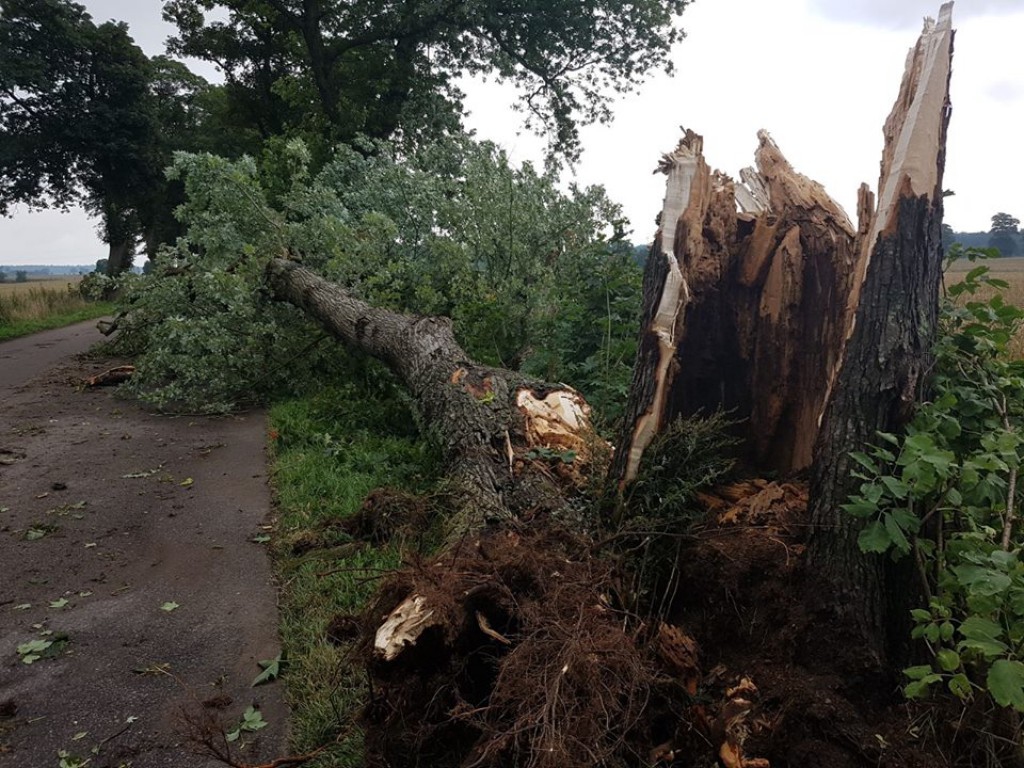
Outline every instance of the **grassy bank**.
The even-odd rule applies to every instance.
[[[101,317],[115,311],[111,303],[86,301],[78,291],[79,278],[67,279],[56,279],[18,283],[0,283],[0,340],[9,339],[90,319]]]
[[[292,713],[291,729],[293,750],[301,754],[328,745],[322,755],[309,765],[315,768],[352,768],[363,765],[361,732],[354,721],[366,696],[365,676],[359,659],[353,658],[353,638],[345,633],[383,576],[400,564],[402,547],[398,542],[370,543],[344,530],[343,523],[359,512],[368,493],[380,487],[413,492],[427,492],[435,482],[436,458],[421,438],[404,403],[387,386],[372,396],[351,387],[325,389],[312,396],[281,403],[270,410],[270,439],[278,516],[272,548],[281,588],[281,635],[287,661],[285,676]]]

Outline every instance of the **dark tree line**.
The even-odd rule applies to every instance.
[[[654,69],[670,68],[669,50],[683,36],[675,21],[688,1],[562,0],[447,2],[408,0],[401,2],[341,2],[337,0],[167,0],[163,14],[179,31],[169,42],[169,53],[211,61],[224,74],[224,83],[212,86],[166,55],[149,58],[135,45],[124,23],[95,24],[83,6],[69,0],[9,0],[0,9],[0,214],[9,214],[13,206],[62,207],[80,203],[98,219],[103,238],[110,246],[106,272],[114,276],[131,266],[132,253],[141,245],[149,255],[178,233],[171,211],[181,202],[180,188],[163,175],[174,151],[209,151],[233,158],[247,153],[259,159],[270,146],[301,137],[322,164],[338,143],[354,143],[360,136],[398,141],[413,146],[460,132],[463,111],[459,77],[490,74],[521,86],[524,111],[551,132],[552,144],[564,157],[578,154],[578,125],[610,118],[610,94],[632,90]]]

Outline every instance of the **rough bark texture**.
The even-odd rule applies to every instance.
[[[749,467],[756,471],[811,472],[811,566],[835,592],[825,601],[849,619],[876,660],[884,656],[885,627],[895,627],[883,588],[888,577],[880,561],[863,556],[856,542],[861,524],[839,508],[860,482],[850,476],[849,453],[874,441],[877,430],[896,431],[907,421],[926,377],[935,338],[941,259],[942,182],[952,49],[951,6],[943,5],[938,22],[928,20],[918,44],[911,50],[899,95],[886,125],[877,212],[872,194],[863,186],[858,197],[858,228],[817,183],[795,172],[765,131],[760,133],[755,168],[742,171],[740,185],[710,170],[702,157],[703,139],[690,131],[659,168],[668,174],[666,202],[645,276],[643,325],[626,424],[612,470],[621,488],[635,478],[644,452],[657,432],[676,416],[725,409],[739,419]],[[896,582],[890,591],[907,598],[909,585]]]
[[[578,393],[565,386],[549,385],[514,372],[479,365],[470,360],[455,339],[448,318],[410,316],[371,306],[291,260],[275,259],[267,268],[268,284],[278,299],[290,302],[321,323],[333,336],[387,363],[408,389],[426,422],[441,441],[447,465],[447,475],[462,501],[449,527],[453,534],[480,528],[490,521],[510,520],[526,511],[556,510],[565,504],[568,493],[585,480],[598,439],[588,423],[589,407]],[[535,472],[525,455],[534,448],[576,452],[576,459],[564,473]]]
[[[132,250],[133,244],[130,239],[120,239],[118,240],[112,240],[109,244],[108,255],[106,269],[106,274],[111,277],[115,277],[120,275],[132,267]]]
[[[846,306],[855,260],[856,232],[843,211],[817,183],[795,172],[766,132],[760,132],[755,169],[745,169],[739,185],[721,173],[712,173],[702,157],[702,139],[689,130],[677,149],[660,166],[669,175],[666,204],[645,276],[643,328],[624,434],[613,472],[623,485],[635,478],[642,454],[660,428],[677,416],[725,409],[744,421],[749,460],[756,466],[786,472],[808,467],[828,386],[846,331],[841,314],[831,308]]]
[[[895,621],[906,609],[888,598],[902,597],[905,602],[915,590],[913,583],[888,583],[885,560],[862,554],[856,541],[861,525],[839,508],[860,483],[851,473],[850,453],[874,441],[877,431],[896,431],[906,423],[925,383],[936,333],[941,266],[942,182],[945,138],[949,115],[948,91],[953,43],[950,3],[943,6],[938,22],[929,24],[909,56],[900,94],[885,127],[886,142],[879,186],[879,204],[862,243],[855,287],[847,309],[848,340],[839,363],[819,439],[812,477],[810,510],[814,529],[809,552],[811,568],[837,590],[831,602],[874,646],[871,650],[882,657],[895,639],[886,637],[886,630],[903,623]]]

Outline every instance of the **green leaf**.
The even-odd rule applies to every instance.
[[[954,632],[954,626],[950,621],[945,621],[940,626],[940,639],[944,642],[948,642],[953,638]]]
[[[927,692],[930,685],[941,680],[941,676],[937,674],[931,674],[921,679],[910,683],[904,688],[904,695],[909,699],[913,699],[922,698]]]
[[[969,680],[965,674],[959,673],[950,678],[947,684],[950,691],[960,699],[963,700],[969,699],[972,693],[972,688]]]
[[[891,546],[892,542],[884,524],[880,521],[876,520],[864,528],[858,536],[858,544],[862,552],[871,553],[884,553]]]
[[[67,606],[70,601],[66,598],[60,598],[50,602],[49,605],[50,608],[61,609]]]
[[[920,680],[933,673],[932,665],[919,665],[904,669],[903,674],[911,680]]]
[[[885,514],[883,517],[883,523],[886,531],[890,538],[893,545],[900,553],[905,554],[910,552],[911,546],[895,516],[891,514]]]
[[[891,495],[899,500],[903,500],[907,497],[909,490],[907,485],[894,477],[888,475],[884,475],[879,478]]]
[[[959,628],[959,632],[964,639],[958,645],[959,651],[969,650],[976,651],[986,658],[994,658],[1006,653],[1008,646],[1002,641],[1003,633],[1001,626],[987,619],[976,616],[971,616],[962,622]]]
[[[254,679],[251,685],[254,687],[277,678],[280,674],[280,670],[282,662],[282,657],[280,653],[274,659],[259,661],[258,663],[263,671]]]
[[[160,606],[160,610],[167,612],[171,612],[179,608],[181,606],[177,603],[172,601],[168,601]]]
[[[958,669],[962,663],[959,655],[956,651],[949,649],[940,649],[935,656],[941,669],[945,672],[952,672]]]
[[[998,659],[992,664],[987,677],[987,686],[990,693],[997,704],[1004,707],[1011,706],[1019,712],[1024,712],[1024,663],[1006,659]]]
[[[974,565],[960,565],[952,569],[957,578],[958,582],[972,593],[983,596],[991,596],[1003,593],[1012,583],[1011,578],[1005,574],[995,570]]]
[[[879,471],[874,461],[868,456],[862,452],[850,452],[850,458],[852,459],[858,464],[867,470],[873,475],[877,475]]]

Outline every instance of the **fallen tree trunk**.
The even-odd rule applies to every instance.
[[[320,322],[333,336],[385,362],[410,391],[427,425],[440,440],[453,493],[461,501],[448,522],[449,535],[456,536],[481,529],[490,522],[512,522],[525,513],[558,512],[587,484],[592,473],[603,474],[608,450],[589,423],[590,408],[580,394],[565,385],[550,385],[509,370],[475,364],[456,342],[448,318],[410,316],[371,306],[295,262],[276,258],[267,268],[267,282],[278,299],[290,302]],[[557,461],[532,458],[538,452]]]

